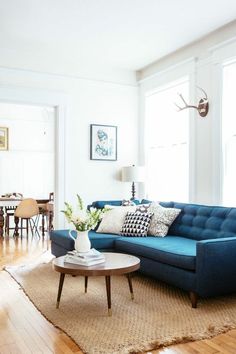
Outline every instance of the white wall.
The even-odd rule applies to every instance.
[[[221,64],[225,59],[236,55],[235,45],[236,21],[234,22],[228,25],[197,42],[185,47],[140,71],[138,75],[140,82],[140,122],[141,132],[143,132],[145,125],[144,117],[145,113],[144,98],[147,91],[166,82],[175,80],[183,75],[190,75],[190,79],[192,84],[190,95],[191,104],[197,104],[199,97],[199,92],[196,87],[196,85],[200,86],[207,92],[210,106],[209,113],[206,118],[201,118],[195,110],[192,111],[191,120],[190,139],[191,149],[192,177],[191,184],[192,188],[191,201],[199,203],[214,204],[221,204],[221,157],[220,136],[221,102]],[[145,140],[142,134],[140,136],[140,157],[144,163],[145,157]]]
[[[0,102],[0,126],[8,127],[8,151],[0,151],[0,195],[7,193],[20,192],[24,197],[41,198],[43,199],[48,198],[50,192],[54,191],[55,152],[54,150],[55,142],[54,138],[55,116],[54,108],[37,106],[24,105]]]
[[[197,92],[194,88],[195,83],[207,90],[210,102],[210,111],[207,118],[200,118],[193,110],[191,124],[192,160],[192,201],[203,203],[219,203],[219,183],[214,183],[217,179],[218,163],[219,156],[215,152],[216,148],[219,143],[215,126],[220,108],[216,89],[219,85],[215,61],[212,48],[223,41],[231,41],[236,32],[236,20],[234,22],[192,45],[188,46],[142,70],[137,74],[140,81],[140,98],[138,102],[138,90],[131,72],[127,73],[109,73],[103,80],[100,74],[96,75],[96,79],[87,79],[64,75],[43,73],[31,71],[24,66],[24,70],[0,67],[0,90],[15,88],[20,91],[26,88],[33,93],[38,92],[45,96],[49,93],[58,93],[66,96],[66,110],[65,127],[63,134],[65,141],[65,169],[64,173],[65,199],[70,202],[74,201],[76,193],[80,193],[87,203],[97,199],[110,199],[126,197],[130,197],[130,184],[119,182],[119,172],[122,166],[137,163],[145,163],[144,149],[145,145],[144,114],[143,97],[146,88],[165,81],[169,77],[170,81],[176,79],[180,73],[190,74],[192,78],[191,101],[196,102]],[[118,160],[114,162],[90,161],[89,156],[89,127],[91,123],[118,125]],[[16,56],[11,67],[22,67]],[[24,97],[25,103],[34,103],[30,94]],[[8,61],[7,56],[1,64],[5,66]],[[140,123],[138,127],[138,108],[140,113]]]
[[[66,109],[64,134],[65,140],[65,200],[69,202],[75,202],[75,194],[79,193],[84,199],[87,204],[93,200],[106,199],[126,198],[130,197],[130,184],[122,183],[119,179],[119,173],[122,166],[137,163],[138,155],[138,137],[137,110],[137,86],[130,82],[130,78],[127,79],[127,83],[123,84],[94,80],[83,79],[64,76],[46,74],[33,72],[22,70],[6,69],[2,68],[0,71],[0,88],[4,91],[10,87],[14,87],[18,90],[29,88],[33,95],[35,90],[39,90],[44,95],[51,92],[56,92],[66,96]],[[107,161],[91,161],[89,158],[89,149],[90,145],[89,126],[94,123],[112,125],[118,125],[118,160],[113,162]],[[31,103],[32,97],[25,97],[25,101]]]

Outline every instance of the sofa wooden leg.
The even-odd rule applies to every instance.
[[[197,308],[198,296],[195,292],[190,291],[190,293],[189,293],[192,306],[192,308]]]

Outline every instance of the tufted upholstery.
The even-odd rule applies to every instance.
[[[164,207],[173,208],[178,208],[182,211],[170,227],[168,235],[164,238],[156,237],[139,238],[137,237],[121,237],[117,235],[107,234],[100,234],[90,230],[89,236],[93,247],[102,250],[112,250],[118,252],[123,252],[137,255],[141,261],[141,266],[140,271],[144,274],[148,275],[188,291],[194,292],[200,296],[207,297],[226,294],[236,293],[236,208],[230,208],[214,206],[209,206],[172,202],[159,202]],[[50,233],[52,243],[51,245],[52,253],[57,256],[61,256],[74,247],[73,242],[68,236],[68,230],[55,230]],[[120,205],[121,201],[99,201],[93,203],[93,206],[102,207],[106,204]],[[141,203],[149,203],[150,201],[142,199]]]
[[[171,226],[167,235],[172,235],[179,236],[196,240],[202,240],[218,238],[235,237],[236,233],[236,208],[231,208],[201,205],[175,202],[159,202],[163,207],[176,208],[183,210]],[[121,200],[111,201],[99,201],[93,202],[92,206],[99,208],[103,208],[106,204],[115,205],[121,205]],[[143,199],[140,204],[152,203],[149,200]],[[139,200],[134,200],[137,205]]]
[[[176,235],[197,240],[213,239],[218,238],[235,237],[236,233],[236,208],[232,208],[209,206],[198,205],[173,202],[159,202],[162,206],[170,208],[178,208],[182,210],[182,211],[170,228],[168,234],[171,235]]]

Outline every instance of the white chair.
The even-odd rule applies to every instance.
[[[27,199],[22,200],[18,206],[17,207],[14,214],[15,218],[16,227],[15,228],[14,235],[12,236],[15,236],[18,231],[18,227],[19,219],[21,219],[21,238],[22,236],[23,224],[23,220],[26,220],[27,224],[29,222],[30,227],[32,235],[33,237],[34,231],[34,229],[39,238],[40,237],[35,220],[34,221],[33,217],[39,215],[39,208],[36,200],[31,198],[27,198]]]

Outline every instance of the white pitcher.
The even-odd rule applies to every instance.
[[[74,240],[75,250],[78,252],[83,252],[81,253],[89,252],[90,248],[91,248],[91,244],[88,235],[88,231],[81,231],[73,230],[73,231],[77,233],[77,235],[75,239],[72,235],[72,230],[70,230],[69,231],[69,236]]]

